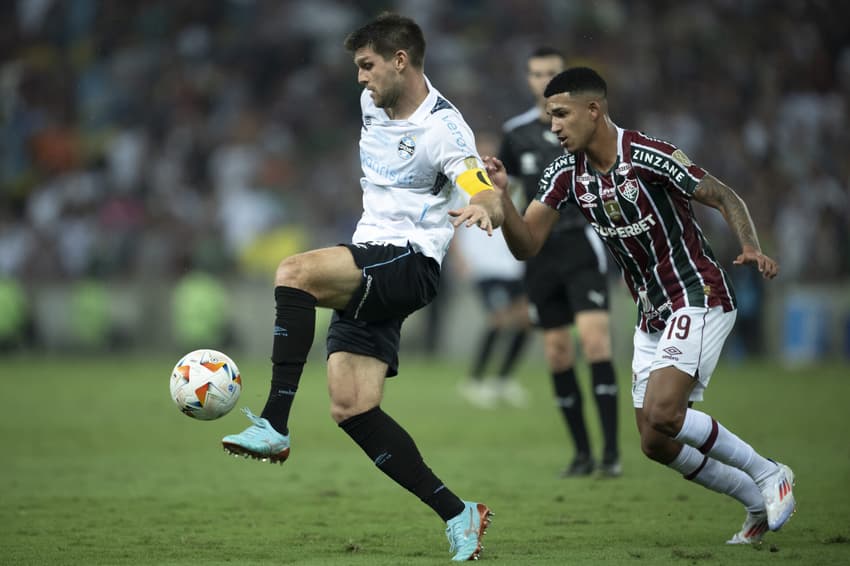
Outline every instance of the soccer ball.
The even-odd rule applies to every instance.
[[[200,349],[187,354],[180,359],[172,371],[170,382],[171,397],[182,412],[190,417],[202,420],[214,420],[228,413],[235,405],[240,395],[242,387],[240,372],[233,360],[223,353],[209,349]]]

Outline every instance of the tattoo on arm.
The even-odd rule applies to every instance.
[[[694,193],[694,198],[701,203],[719,210],[743,247],[747,246],[759,251],[761,250],[755,228],[747,207],[743,200],[729,187],[710,175],[706,175],[699,183]]]

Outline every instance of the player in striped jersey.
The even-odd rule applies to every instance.
[[[459,112],[432,86],[423,72],[425,42],[421,29],[412,19],[385,13],[348,36],[344,46],[352,52],[361,91],[362,124],[360,142],[362,173],[363,213],[350,244],[309,251],[286,258],[279,265],[275,278],[276,313],[272,352],[272,384],[261,417],[246,412],[253,425],[242,432],[221,439],[226,451],[268,461],[284,461],[290,454],[288,418],[314,334],[316,306],[335,309],[327,335],[327,371],[332,417],[386,475],[421,499],[447,523],[446,531],[454,561],[477,559],[491,512],[484,504],[461,500],[426,465],[412,437],[380,407],[385,379],[397,374],[400,333],[403,319],[434,299],[440,275],[440,263],[456,230],[453,222],[491,232],[502,220],[502,206],[484,170],[471,131]]]
[[[632,393],[642,450],[648,457],[670,467],[709,489],[735,497],[748,511],[744,526],[728,543],[758,543],[766,530],[778,530],[794,512],[793,475],[789,467],[765,458],[707,414],[691,408],[702,397],[735,319],[735,299],[727,274],[717,262],[693,214],[693,200],[719,210],[743,247],[733,264],[754,264],[767,280],[777,275],[778,263],[762,253],[747,207],[735,192],[689,160],[683,152],[671,144],[615,125],[608,114],[606,82],[591,68],[572,68],[552,78],[545,91],[552,129],[567,151],[543,172],[537,197],[522,217],[504,196],[505,216],[503,232],[511,250],[519,260],[536,255],[558,218],[558,210],[567,204],[578,207],[615,256],[639,308],[634,338]],[[507,185],[504,168],[498,159],[486,158],[491,178],[500,189]]]

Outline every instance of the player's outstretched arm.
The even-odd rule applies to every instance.
[[[508,178],[503,163],[497,158],[488,156],[483,158],[489,176],[501,198],[504,215],[502,230],[507,244],[513,255],[520,260],[525,260],[536,255],[549,235],[559,216],[558,212],[537,201],[532,201],[523,216],[519,213],[511,199],[508,189]]]
[[[738,239],[743,252],[737,256],[733,263],[739,265],[751,263],[757,265],[758,269],[766,279],[772,279],[777,275],[779,267],[777,262],[762,253],[754,224],[745,203],[735,191],[709,174],[704,177],[698,184],[693,196],[699,202],[716,209],[720,212]]]
[[[504,215],[502,202],[485,170],[474,167],[467,170],[456,179],[457,186],[471,197],[468,205],[456,210],[450,210],[448,214],[454,218],[452,222],[455,228],[463,224],[468,228],[475,225],[487,232],[491,237],[493,230],[502,224]]]
[[[500,226],[504,220],[504,212],[502,202],[497,191],[493,190],[486,190],[473,195],[470,200],[470,205],[475,205],[483,207],[486,211],[491,221],[491,230]]]

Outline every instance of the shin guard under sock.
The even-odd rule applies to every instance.
[[[405,430],[378,406],[370,410],[342,421],[339,425],[364,451],[372,460],[378,468],[397,483],[418,497],[445,521],[456,516],[464,510],[464,503],[441,482],[424,462],[413,440]]]
[[[269,420],[274,429],[283,434],[288,434],[288,418],[304,365],[312,345],[315,329],[315,310],[317,301],[314,296],[306,292],[292,287],[278,286],[275,290],[276,312],[274,330],[272,360],[273,366],[270,393],[261,416]]]
[[[713,491],[730,496],[742,503],[750,513],[764,512],[764,502],[760,491],[753,480],[742,471],[706,456],[691,446],[683,445],[681,452],[668,466],[682,474],[685,479],[701,485]]]
[[[763,481],[776,471],[776,464],[760,455],[748,444],[715,420],[709,415],[700,411],[688,408],[686,413],[683,425],[675,439],[680,442],[687,444],[699,450],[700,452],[746,473],[758,484]]]
[[[552,374],[556,399],[574,442],[577,455],[590,455],[590,448],[583,413],[582,399],[574,370],[572,368]]]
[[[610,458],[617,457],[619,453],[617,433],[618,427],[617,386],[613,365],[609,360],[590,364],[592,378],[593,392],[602,427],[604,442],[604,455]]]

